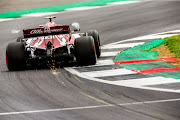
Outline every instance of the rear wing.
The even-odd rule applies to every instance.
[[[70,32],[70,27],[68,25],[64,25],[62,26],[55,26],[48,28],[39,28],[27,29],[23,30],[24,38],[36,37],[41,36],[53,35],[60,34],[69,34]]]

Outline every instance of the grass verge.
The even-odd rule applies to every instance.
[[[153,51],[158,52],[158,58],[172,58],[174,57],[178,59],[179,61],[177,62],[167,62],[170,64],[174,66],[176,66],[180,67],[180,39],[180,35],[175,35],[177,36],[167,37],[164,42],[164,43],[159,46],[152,49],[150,50]]]
[[[166,45],[170,51],[170,52],[174,53],[176,58],[180,59],[180,35],[175,35],[177,36],[167,37],[164,43],[164,45]]]

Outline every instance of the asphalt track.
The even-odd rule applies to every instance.
[[[5,48],[8,43],[14,41],[18,35],[10,33],[13,30],[21,30],[24,28],[30,28],[35,27],[46,22],[42,17],[37,18],[26,18],[3,22],[0,23],[1,28],[0,39],[0,66],[1,70],[0,75],[0,120],[111,120],[109,119],[118,120],[179,120],[180,104],[179,97],[180,99],[180,94],[161,92],[146,90],[129,88],[99,83],[80,78],[69,73],[62,68],[57,70],[58,75],[54,75],[50,70],[33,70],[14,72],[9,72],[6,67],[5,62]],[[174,1],[164,1],[160,2],[143,2],[120,6],[106,7],[92,10],[78,11],[71,11],[63,13],[57,15],[56,23],[68,24],[74,21],[80,22],[82,32],[92,29],[97,29],[101,36],[101,43],[102,45],[126,39],[149,34],[168,31],[178,29],[180,28],[180,21],[179,10],[180,2]]]

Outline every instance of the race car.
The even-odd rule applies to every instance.
[[[9,71],[23,70],[30,67],[31,68],[35,68],[39,66],[48,66],[52,65],[57,66],[62,63],[66,63],[75,62],[80,66],[85,65],[95,65],[97,61],[97,58],[101,56],[100,38],[98,32],[95,30],[91,30],[87,32],[83,33],[79,33],[80,29],[79,23],[75,22],[70,25],[59,25],[52,21],[53,18],[57,18],[54,16],[50,16],[52,17],[45,17],[50,20],[44,25],[40,25],[38,28],[28,29],[24,29],[23,32],[23,37],[18,37],[16,41],[17,42],[12,42],[7,45],[6,50],[6,64]]]

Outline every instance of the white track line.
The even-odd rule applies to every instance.
[[[175,35],[178,35],[176,34],[167,34],[165,35],[152,35],[154,36],[151,35],[139,37],[131,39],[129,40],[143,40],[150,39],[154,39],[163,38],[161,39]]]
[[[117,55],[117,54],[121,52],[122,51],[115,51],[113,52],[103,52],[101,53],[101,57],[109,57],[113,56],[113,57]]]
[[[163,38],[162,39],[166,37],[171,37],[169,36],[178,35],[176,34],[170,34],[162,35],[163,34],[167,33],[180,32],[180,30],[175,30],[173,31],[165,32],[154,34],[144,36],[132,38],[133,39],[128,39],[116,42],[105,45],[103,46],[112,45],[121,44],[119,43],[123,44],[123,42],[137,41],[138,39],[138,41],[141,40],[146,40],[151,39],[149,40],[153,39],[151,40],[155,39],[154,40],[159,39]],[[161,35],[159,35],[160,33]]]
[[[119,2],[109,3],[106,5],[122,5],[135,3],[141,2],[143,1],[121,1]]]
[[[180,30],[172,30],[174,31],[170,31],[161,33],[157,33],[157,35],[160,34],[158,35],[167,34],[171,34],[178,33],[176,34],[180,33]]]
[[[84,67],[92,67],[103,66],[110,65],[114,65],[114,64],[113,60],[98,60],[96,64],[97,65],[86,66]],[[84,66],[79,66],[77,67],[71,67],[74,68],[83,68]]]
[[[90,66],[88,67],[99,66],[110,65],[114,65],[114,64],[113,60],[98,60],[96,64],[97,65]]]
[[[144,44],[144,42],[136,42],[138,43],[134,43],[120,44],[115,44],[111,45],[113,44],[109,45],[105,45],[100,48],[103,49],[108,49],[121,48],[133,47],[141,44]]]
[[[21,16],[23,17],[38,17],[50,15],[57,14],[60,12],[43,12],[41,13],[35,13],[24,15]]]
[[[160,100],[148,101],[140,102],[124,103],[119,104],[105,105],[90,106],[78,107],[64,108],[54,109],[38,110],[27,111],[15,112],[10,112],[0,113],[0,116],[14,115],[25,114],[42,113],[49,112],[54,112],[65,111],[80,110],[88,109],[103,108],[107,107],[120,106],[129,106],[138,105],[149,104],[158,103],[173,102],[180,101],[180,98],[176,98],[178,99],[168,99]]]
[[[16,19],[17,18],[9,18],[5,19],[0,19],[0,22],[8,21]]]
[[[136,74],[138,73],[122,68],[120,69],[114,69],[108,70],[96,71],[86,72],[82,72],[80,73],[86,75],[84,76],[93,77],[105,77],[112,76],[125,75],[130,74],[128,75],[132,74]]]
[[[68,11],[75,11],[88,10],[100,8],[100,6],[93,6],[91,7],[81,7],[73,8],[65,9]]]
[[[141,87],[151,85],[165,84],[170,83],[180,83],[180,81],[170,78],[158,77],[150,77],[152,78],[147,78],[135,79],[122,81],[122,80],[113,81],[114,83],[115,84],[125,86],[126,86]]]

